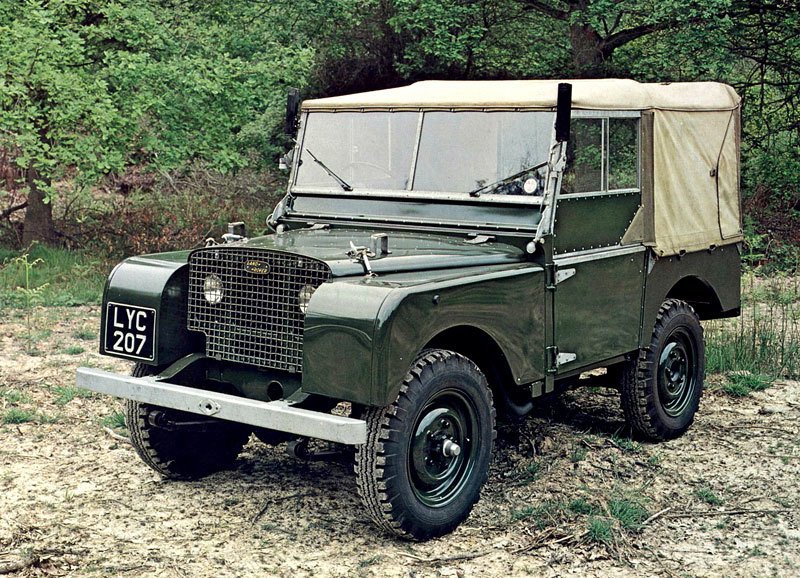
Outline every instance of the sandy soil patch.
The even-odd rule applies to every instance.
[[[33,351],[26,352],[24,319],[18,310],[0,311],[0,416],[18,415],[31,421],[0,423],[0,568],[16,576],[144,576],[183,577],[263,576],[800,576],[800,383],[786,380],[746,398],[733,399],[718,391],[706,391],[695,426],[682,438],[662,444],[644,444],[628,439],[614,390],[582,387],[539,409],[519,427],[501,429],[489,482],[469,520],[451,535],[425,543],[402,542],[383,535],[364,517],[350,465],[341,462],[300,462],[251,438],[234,471],[219,473],[197,482],[165,482],[138,460],[132,448],[102,429],[114,425],[120,402],[102,395],[82,396],[72,389],[75,368],[81,364],[128,372],[130,364],[97,356],[94,332],[99,323],[98,307],[40,309],[36,313]]]

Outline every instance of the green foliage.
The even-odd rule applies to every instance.
[[[796,279],[775,276],[771,279],[760,280],[751,275],[744,278],[743,313],[738,319],[709,321],[705,323],[706,355],[706,370],[707,374],[736,372],[732,380],[750,380],[770,381],[780,377],[794,378],[800,375],[800,296]],[[743,395],[751,391],[738,381],[726,389],[733,395]]]
[[[23,403],[31,403],[31,398],[25,393],[10,389],[0,389],[0,399],[9,404],[15,405]]]
[[[92,392],[72,386],[58,386],[52,389],[56,395],[55,404],[62,406],[67,404],[76,398],[89,398],[93,396]]]
[[[282,19],[267,21],[259,17],[262,8],[245,1],[229,3],[167,3],[154,0],[123,4],[108,0],[11,0],[0,6],[0,52],[4,57],[0,77],[0,150],[12,151],[16,166],[33,171],[35,183],[52,201],[57,180],[69,179],[72,197],[88,193],[86,186],[132,165],[145,165],[157,170],[181,168],[199,160],[223,172],[270,161],[280,149],[279,127],[285,98],[285,86],[306,84],[313,53],[309,46],[280,42],[284,28],[291,25]],[[10,192],[4,187],[0,189],[0,201]]]
[[[45,424],[56,423],[61,419],[57,416],[54,416],[43,413],[25,409],[17,408],[10,408],[4,412],[0,418],[0,423],[7,424],[17,424],[30,423]]]
[[[755,375],[748,373],[732,373],[727,376],[727,382],[722,388],[724,392],[734,397],[743,397],[748,395],[754,391],[760,391],[769,388],[772,384],[773,380],[765,376],[759,375]]]
[[[36,245],[27,253],[20,254],[15,251],[0,248],[0,262],[5,264],[0,270],[0,307],[23,307],[28,312],[33,305],[40,304],[47,306],[93,304],[99,303],[109,266],[103,260],[91,255],[81,252]],[[24,266],[27,258],[28,267]]]
[[[114,429],[126,429],[125,418],[124,412],[116,411],[111,414],[104,417],[101,421],[102,425],[109,428]]]
[[[526,465],[518,475],[515,481],[520,484],[526,484],[534,482],[542,475],[544,467],[543,463],[540,461],[532,461]]]
[[[82,328],[75,331],[72,335],[77,339],[85,341],[94,341],[97,337],[97,331],[94,329]]]
[[[704,486],[699,488],[694,491],[694,495],[700,500],[705,503],[712,506],[719,506],[723,504],[724,500],[717,496],[710,488]]]
[[[723,80],[734,85],[743,97],[742,180],[749,215],[747,259],[754,265],[796,269],[798,261],[800,190],[800,113],[797,96],[800,85],[800,13],[790,2],[764,3],[735,0],[535,2],[527,0],[329,0],[308,0],[175,2],[160,0],[121,3],[113,0],[7,0],[0,9],[0,175],[0,212],[23,201],[30,187],[44,192],[47,200],[65,205],[58,229],[77,246],[94,237],[114,243],[117,231],[102,226],[120,205],[142,204],[116,194],[134,193],[160,197],[149,220],[154,229],[183,230],[178,213],[163,215],[180,195],[171,184],[199,169],[230,177],[247,168],[263,171],[288,144],[280,129],[287,86],[301,86],[305,96],[322,96],[398,85],[424,78],[461,79],[618,76],[647,81]],[[634,167],[627,162],[611,169],[612,185],[630,183]],[[130,184],[148,174],[159,181],[158,188]],[[116,252],[134,252],[140,244],[111,248]],[[1,223],[15,235],[19,226],[6,220]],[[99,184],[112,195],[94,195]]]
[[[641,499],[630,497],[618,497],[609,501],[608,506],[610,514],[617,520],[622,528],[629,531],[634,531],[640,529],[642,524],[650,515],[647,509],[644,505]]]
[[[587,539],[591,542],[605,544],[611,544],[614,540],[614,532],[612,522],[605,518],[593,517],[588,520],[587,531]]]
[[[34,285],[32,282],[32,272],[36,266],[43,262],[42,258],[37,258],[31,261],[28,254],[25,253],[17,257],[12,258],[10,262],[10,267],[17,270],[22,279],[20,284],[15,288],[15,292],[20,296],[21,304],[25,312],[26,328],[25,336],[26,340],[26,349],[30,355],[33,350],[33,316],[32,309],[34,305],[40,303],[42,299],[42,293],[48,284]]]
[[[2,415],[2,423],[7,424],[18,424],[32,422],[36,420],[36,416],[35,412],[28,410],[17,408],[10,408]]]
[[[598,513],[599,509],[594,505],[582,498],[580,498],[571,501],[568,506],[569,510],[576,514],[585,515],[593,515]]]

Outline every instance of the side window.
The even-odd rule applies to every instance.
[[[608,190],[639,188],[639,178],[638,153],[639,149],[638,134],[639,120],[635,118],[609,118],[608,123]]]
[[[603,119],[573,119],[567,149],[567,163],[562,180],[562,193],[573,193],[603,191]]]
[[[567,144],[567,159],[562,181],[561,194],[597,192],[639,188],[639,118],[573,118],[570,139]]]

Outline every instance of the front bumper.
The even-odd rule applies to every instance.
[[[78,387],[144,403],[279,431],[351,445],[357,445],[366,443],[366,422],[362,420],[313,411],[295,407],[284,401],[262,401],[162,382],[156,377],[133,377],[91,368],[82,367],[77,370],[76,383]]]

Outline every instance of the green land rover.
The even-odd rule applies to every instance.
[[[126,416],[133,446],[147,464],[167,478],[195,478],[232,465],[252,432],[265,443],[289,441],[296,454],[307,450],[304,440],[315,438],[353,447],[358,491],[368,514],[382,529],[421,540],[449,532],[468,516],[488,475],[497,419],[522,419],[541,397],[573,384],[582,372],[604,366],[619,387],[624,415],[639,436],[659,441],[679,436],[691,425],[703,389],[704,345],[700,320],[738,315],[740,306],[739,96],[728,86],[716,83],[641,84],[630,80],[426,82],[400,88],[300,102],[290,95],[286,124],[297,133],[295,149],[283,159],[291,168],[288,191],[269,219],[271,234],[248,238],[241,224],[233,224],[221,241],[197,250],[131,257],[110,274],[103,300],[100,353],[136,361],[132,376],[81,367],[77,376],[79,386],[126,399]]]

